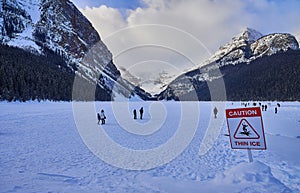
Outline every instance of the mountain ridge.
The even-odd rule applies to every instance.
[[[250,82],[237,73],[231,73],[227,71],[229,67],[233,72],[237,69],[246,68],[251,71],[251,67],[258,68],[257,61],[261,61],[261,64],[268,65],[264,62],[264,58],[272,64],[268,58],[274,56],[274,59],[278,54],[285,58],[284,53],[286,53],[290,50],[295,50],[295,55],[299,55],[299,45],[295,37],[287,33],[277,33],[265,35],[265,36],[254,30],[250,31],[256,34],[252,36],[249,32],[243,32],[239,35],[233,38],[232,41],[223,46],[211,57],[207,60],[205,65],[195,68],[178,76],[175,80],[170,83],[166,89],[156,96],[161,100],[165,99],[170,100],[211,100],[209,82],[213,82],[225,80],[226,91],[235,86],[229,83],[231,81],[226,77],[232,76],[230,74],[235,74],[236,77],[240,77],[242,82]],[[250,100],[246,97],[239,97],[243,94],[240,93],[233,97],[228,98],[231,100]],[[251,97],[259,99],[263,98],[266,100],[276,100],[275,97],[266,98],[258,96],[260,94],[256,93]],[[294,89],[295,96],[286,98],[286,100],[295,99],[300,100],[298,95],[299,91]],[[275,62],[279,66],[285,62],[277,58]],[[291,61],[287,58],[288,63],[298,64],[298,60]],[[273,81],[270,76],[270,80],[260,77],[259,78],[265,81]],[[243,71],[245,77],[249,78],[251,77],[246,76],[247,72]],[[296,72],[300,73],[299,69],[295,66]],[[240,91],[230,89],[232,90],[230,92],[238,92]],[[237,81],[233,84],[243,84]],[[215,100],[226,100],[219,97],[220,98]],[[251,85],[255,88],[258,85]],[[278,97],[283,100],[285,97]],[[284,75],[287,79],[288,75],[284,74]],[[285,83],[276,83],[279,85]],[[271,67],[273,68],[277,66],[276,65]],[[257,65],[251,65],[255,63]],[[259,83],[263,84],[264,82]]]

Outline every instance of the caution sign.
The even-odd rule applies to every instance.
[[[260,107],[256,107],[252,108],[226,109],[226,116],[231,145],[232,149],[266,149],[266,145],[263,125],[261,112]]]

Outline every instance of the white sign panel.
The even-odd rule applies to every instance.
[[[226,109],[226,116],[231,145],[232,149],[266,149],[266,145],[263,125],[261,112],[260,107],[255,107],[251,108],[228,109]]]

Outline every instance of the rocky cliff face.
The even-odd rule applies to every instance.
[[[250,45],[252,56],[253,59],[267,55],[271,55],[275,54],[279,52],[286,51],[290,49],[291,49],[295,50],[299,48],[299,45],[296,39],[293,35],[285,33],[283,34],[276,33],[278,34],[271,34],[263,37],[254,42]]]
[[[2,0],[1,3],[1,38],[2,43],[23,48],[27,43],[27,47],[32,46],[33,41],[36,45],[31,48],[43,47],[44,46],[54,51],[63,52],[71,57],[78,58],[83,57],[87,50],[100,41],[100,37],[91,24],[71,2],[67,0]],[[107,58],[112,57],[108,50]],[[103,46],[103,50],[107,50],[104,44]],[[23,41],[16,42],[13,40],[21,40]]]
[[[15,34],[23,32],[28,24],[30,24],[31,20],[30,16],[15,0],[11,0],[5,1],[7,0],[1,0],[1,9],[0,7],[1,13],[1,30],[2,34],[1,38],[3,38],[2,41],[15,37]]]
[[[209,93],[208,82],[212,82],[221,78],[225,79],[229,82],[231,81],[227,79],[227,75],[241,68],[245,65],[250,68],[252,63],[256,64],[255,69],[259,68],[257,61],[270,61],[269,59],[261,60],[267,57],[287,52],[289,50],[299,50],[299,45],[295,37],[290,34],[283,34],[277,33],[264,36],[260,33],[252,29],[247,28],[247,29],[237,36],[232,39],[232,41],[223,46],[211,57],[206,61],[202,67],[191,69],[190,71],[179,76],[168,85],[167,89],[162,92],[158,95],[158,99],[197,100],[210,100]],[[241,84],[249,81],[237,74],[234,75],[240,77],[240,83],[236,81],[236,84]],[[273,57],[277,59],[272,63],[278,63],[278,66],[284,62],[276,57]],[[300,54],[297,52],[293,54],[293,61],[295,55]],[[198,93],[194,94],[192,98],[191,93]],[[294,61],[295,65],[298,61]],[[251,86],[255,87],[258,85],[253,85]],[[279,86],[282,83],[278,82]],[[261,63],[266,64],[266,62],[262,62]],[[261,78],[267,81],[267,79]],[[263,85],[263,82],[259,83]],[[234,85],[226,84],[232,86]],[[219,73],[215,72],[219,71]]]
[[[14,0],[0,0],[1,5],[0,22],[0,31],[1,29],[0,42],[3,44],[11,45],[11,46],[23,48],[35,52],[41,53],[40,47],[36,44],[32,33],[34,29],[35,23],[38,21],[40,13],[40,4],[39,0],[26,0],[22,1]]]
[[[39,42],[45,45],[51,49],[55,49],[75,58],[79,58],[83,57],[86,52],[95,44],[100,41],[100,37],[91,24],[72,3],[66,0],[42,0],[41,3],[41,16],[40,20],[36,23],[35,28],[33,33],[37,42]],[[103,48],[103,53],[101,53],[106,60],[111,61],[111,55],[106,46],[102,44]]]

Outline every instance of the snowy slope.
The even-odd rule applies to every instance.
[[[34,27],[39,20],[41,12],[40,11],[40,0],[26,0],[22,1],[14,0],[8,0],[4,2],[1,0],[1,14],[0,18],[1,28],[2,36],[1,34],[0,40],[4,43],[8,45],[22,48],[32,50],[30,51],[41,53],[41,47],[37,45],[34,39],[33,34],[35,28]],[[8,29],[4,29],[4,21],[12,20],[11,24],[9,21],[6,25]]]
[[[134,85],[138,86],[143,89],[147,91],[149,93],[154,96],[156,94],[160,93],[171,81],[175,79],[178,74],[178,72],[168,71],[162,69],[161,72],[155,73],[146,73],[150,76],[146,78],[142,76],[140,77],[134,75],[124,68],[120,68],[121,72],[123,78],[130,82]],[[150,69],[154,71],[156,71],[155,67]]]
[[[247,151],[230,149],[229,138],[223,134],[228,133],[221,111],[217,119],[212,118],[213,104],[204,102],[180,103],[175,102],[153,103],[137,102],[125,103],[129,108],[120,108],[125,104],[119,103],[86,103],[95,107],[94,112],[105,109],[108,124],[102,126],[98,125],[95,114],[86,114],[85,111],[81,111],[83,117],[91,121],[85,122],[86,132],[95,127],[99,131],[104,131],[106,135],[123,147],[139,150],[151,149],[165,144],[168,140],[172,140],[178,129],[179,120],[187,119],[191,121],[184,126],[187,131],[196,125],[197,130],[191,142],[184,151],[173,160],[161,166],[152,169],[135,171],[118,168],[104,162],[95,155],[82,140],[81,131],[77,129],[74,119],[72,108],[72,103],[33,102],[25,103],[12,103],[0,102],[0,192],[143,192],[168,192],[172,193],[181,192],[281,192],[300,192],[300,153],[299,148],[300,124],[299,120],[300,106],[299,102],[281,103],[278,114],[274,114],[275,102],[262,102],[268,105],[268,111],[262,113],[266,135],[267,150],[252,150],[254,163],[248,163]],[[202,143],[209,124],[219,120],[223,122],[211,148],[203,154],[199,155],[199,147],[203,145]],[[139,128],[141,133],[154,129],[148,125],[155,124],[159,129],[151,134],[143,135],[134,134],[123,129],[126,124],[132,129]],[[144,120],[132,121],[131,116],[132,110],[142,106],[145,110]],[[197,111],[188,111],[186,115],[181,113],[185,105],[198,109],[201,115],[196,117]],[[240,107],[240,103],[233,103],[227,102],[227,108]],[[110,146],[101,146],[100,148],[110,152]],[[89,135],[97,141],[99,136],[91,134]],[[189,132],[185,132],[180,139],[184,139]],[[159,163],[159,153],[154,161]],[[181,144],[181,140],[176,143]]]

